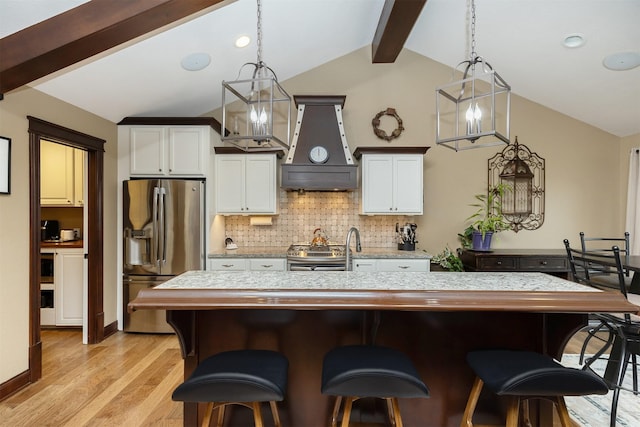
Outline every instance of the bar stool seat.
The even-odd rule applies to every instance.
[[[420,377],[414,365],[406,355],[394,349],[384,347],[367,345],[340,346],[332,350],[325,355],[323,362],[321,392],[326,395],[337,396],[332,416],[332,426],[336,427],[342,398],[346,397],[342,420],[342,427],[348,427],[353,401],[366,397],[386,399],[391,423],[396,426],[403,427],[397,398],[429,398],[429,390]]]
[[[498,396],[511,396],[507,409],[507,427],[514,427],[518,426],[520,402],[533,398],[545,398],[553,401],[558,411],[562,425],[568,427],[572,425],[563,396],[578,396],[596,394],[606,394],[608,390],[606,383],[599,377],[591,372],[573,368],[565,367],[550,357],[535,352],[503,350],[481,350],[467,353],[468,364],[477,375],[465,409],[461,427],[471,427],[473,414],[479,397],[484,384]]]
[[[224,420],[224,409],[226,405],[236,404],[248,407],[253,410],[255,427],[262,427],[263,423],[260,408],[260,402],[269,402],[271,407],[275,425],[281,426],[275,402],[284,400],[287,382],[288,359],[278,352],[266,350],[237,350],[219,353],[207,358],[198,365],[190,377],[175,389],[172,395],[173,401],[194,402],[208,402],[202,426],[208,426],[214,409],[218,409],[218,417],[217,426],[221,426]]]

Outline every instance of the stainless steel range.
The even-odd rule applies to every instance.
[[[346,253],[346,246],[337,244],[318,245],[304,244],[293,244],[288,248],[287,255],[287,269],[293,271],[343,271],[347,270],[346,265],[347,258]]]

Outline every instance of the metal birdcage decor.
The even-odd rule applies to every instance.
[[[494,188],[497,184],[502,184],[508,189],[504,194],[502,200],[502,213],[505,219],[510,225],[510,229],[516,232],[523,230],[534,230],[540,228],[544,222],[545,160],[536,154],[531,152],[527,146],[518,143],[517,136],[515,142],[510,144],[501,151],[488,160],[489,178],[489,188]]]
[[[475,29],[476,22],[475,1],[471,0],[471,52],[470,59],[460,62],[452,72],[462,71],[462,80],[454,81],[436,88],[436,143],[456,151],[506,144],[510,143],[509,137],[510,115],[510,98],[511,88],[486,60],[476,54]]]
[[[236,80],[232,81],[223,81],[222,100],[223,116],[222,123],[223,131],[222,140],[228,142],[245,151],[275,151],[289,148],[291,116],[291,97],[280,84],[275,73],[262,59],[262,41],[261,0],[257,0],[257,61],[253,63],[246,63],[241,67]],[[246,68],[252,70],[249,78],[241,79],[241,75]]]

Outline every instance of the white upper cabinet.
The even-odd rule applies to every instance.
[[[204,126],[138,126],[130,128],[130,176],[159,177],[167,176],[178,177],[206,177],[210,143],[210,137],[208,128]]]
[[[392,215],[404,214],[409,215],[423,215],[423,154],[362,154],[361,166],[362,170],[362,191],[361,214]]]
[[[273,214],[277,213],[277,162],[275,154],[222,154],[215,157],[216,214],[231,215]]]
[[[84,158],[84,151],[60,144],[46,141],[41,141],[41,205],[48,206],[83,206]]]

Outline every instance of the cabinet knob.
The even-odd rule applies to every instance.
[[[541,265],[547,265],[547,261],[545,260],[546,261],[541,261]]]
[[[410,267],[408,266],[397,266],[401,269],[407,269]]]
[[[233,264],[223,264],[222,267],[228,268],[233,267]]]
[[[262,267],[265,268],[270,268],[274,266],[272,265],[262,264]]]
[[[393,209],[393,207],[390,207],[389,210],[392,211]]]
[[[497,261],[497,265],[502,265],[502,261]]]

